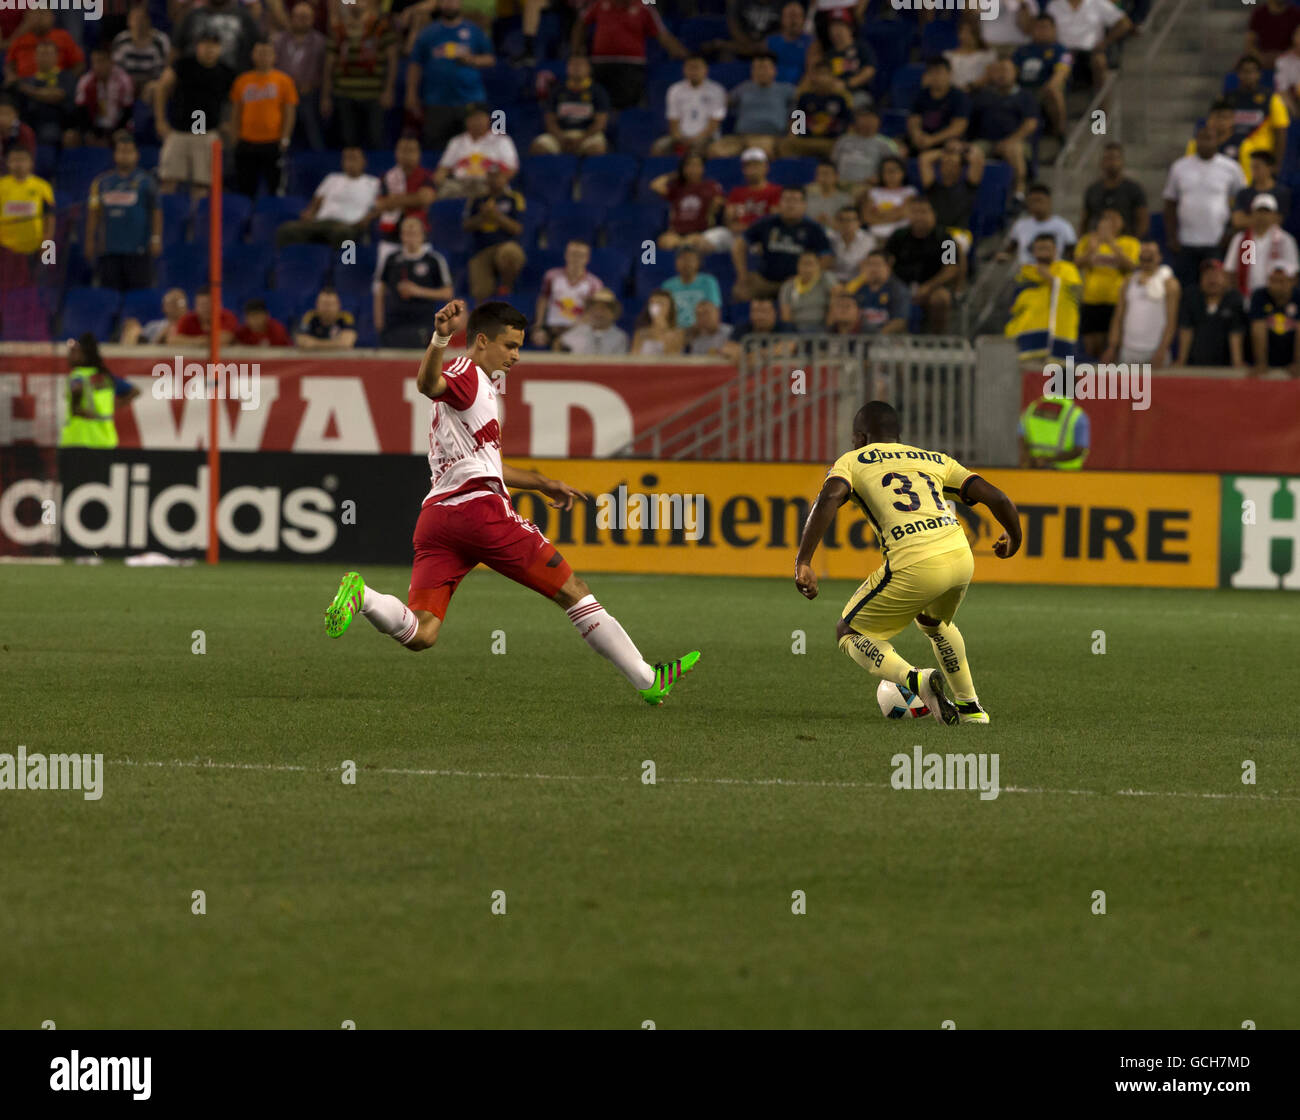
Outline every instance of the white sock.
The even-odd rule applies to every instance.
[[[637,689],[649,688],[655,680],[654,669],[642,657],[637,648],[618,621],[604,610],[593,595],[588,595],[565,611],[581,636],[593,650],[613,663]]]
[[[414,636],[418,628],[418,620],[412,611],[395,596],[378,592],[369,586],[365,586],[362,613],[375,628],[403,644],[408,643]]]

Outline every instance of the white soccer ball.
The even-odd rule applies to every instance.
[[[917,695],[891,681],[882,681],[877,690],[877,700],[883,715],[890,719],[921,718],[930,715],[929,710]]]

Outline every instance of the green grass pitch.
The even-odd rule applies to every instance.
[[[2,568],[0,752],[102,752],[107,770],[100,802],[73,792],[0,791],[0,944],[5,945],[0,1027],[340,1027],[642,1027],[733,1027],[1034,1028],[1300,1026],[1296,852],[1300,847],[1300,784],[1293,656],[1300,597],[1285,594],[975,586],[958,616],[991,726],[948,729],[930,721],[884,721],[874,705],[874,682],[834,648],[833,623],[852,586],[828,582],[811,605],[787,581],[592,575],[591,586],[652,660],[701,648],[701,665],[660,710],[647,707],[611,667],[586,649],[558,608],[486,571],[464,582],[436,649],[414,656],[359,620],[340,642],[325,638],[321,620],[340,573],[312,564],[140,570],[113,565]],[[1002,795],[890,789],[890,757],[912,749],[998,752]],[[403,594],[407,569],[364,571],[373,586]],[[928,644],[915,631],[898,639],[903,653],[930,664]],[[343,760],[357,762],[356,785],[341,782]],[[191,913],[192,891],[206,892],[206,915]],[[643,760],[655,761],[657,784],[641,782]],[[1257,785],[1241,782],[1245,759],[1257,765]],[[505,891],[506,914],[492,914],[492,892]],[[793,891],[805,891],[806,914],[792,914]],[[807,653],[792,653],[796,629],[807,632]],[[1091,653],[1095,630],[1105,631],[1106,654]]]

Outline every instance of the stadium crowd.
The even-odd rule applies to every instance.
[[[0,10],[5,76],[1,105],[0,338],[15,340],[81,335],[159,345],[208,332],[214,311],[207,283],[211,137],[223,136],[221,334],[245,345],[423,347],[437,306],[451,296],[508,298],[535,318],[528,345],[584,353],[734,355],[747,333],[946,331],[981,259],[1002,244],[1038,273],[1061,274],[1076,238],[1036,179],[1042,141],[1069,128],[1067,92],[1096,87],[1115,64],[1115,48],[1145,15],[1146,0],[1003,0],[993,21],[971,12],[898,10],[886,0],[590,0],[146,0],[131,6],[107,0],[101,21],[76,12]],[[1124,225],[1093,248],[1093,269],[1120,269],[1112,242],[1146,227],[1146,207],[1112,186],[1081,227],[1088,231],[1117,203]],[[1254,35],[1287,59],[1272,25]]]

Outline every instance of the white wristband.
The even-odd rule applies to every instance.
[[[432,345],[439,348],[446,348],[450,342],[451,336],[439,334],[435,328],[432,341]]]

